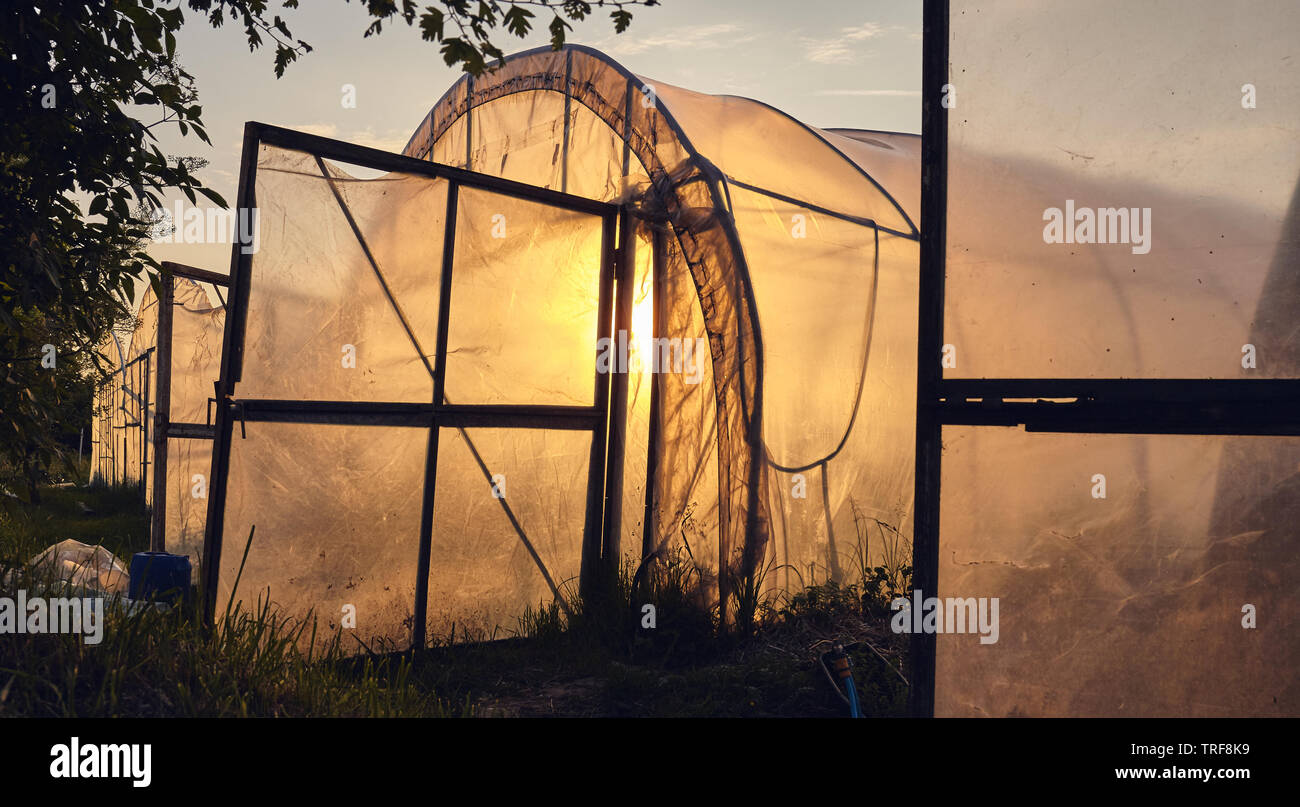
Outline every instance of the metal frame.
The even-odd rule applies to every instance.
[[[173,262],[162,262],[162,295],[159,302],[156,345],[158,357],[157,388],[152,442],[154,453],[153,503],[152,507],[150,540],[151,550],[158,552],[165,551],[166,481],[170,439],[213,439],[214,432],[207,424],[170,422],[171,356],[172,352],[175,276],[212,284],[218,288],[229,285],[229,278],[221,274]]]
[[[306,152],[315,156],[381,170],[449,180],[442,262],[437,343],[432,368],[434,392],[431,403],[367,402],[244,399],[236,394],[241,379],[250,290],[253,282],[252,259],[237,242],[232,249],[230,294],[223,345],[220,379],[216,385],[215,439],[203,559],[205,620],[214,619],[234,424],[250,421],[406,426],[428,429],[418,550],[412,646],[421,647],[425,640],[439,435],[442,428],[536,428],[591,431],[592,439],[580,585],[585,591],[610,568],[602,552],[611,376],[597,371],[598,339],[611,331],[611,294],[615,276],[618,223],[629,214],[615,205],[435,163],[250,121],[245,127],[237,203],[239,209],[256,209],[257,156],[261,143]],[[503,405],[457,405],[445,399],[444,380],[450,315],[458,200],[461,187],[487,191],[599,217],[602,225],[597,333],[593,335],[593,404],[589,406]],[[505,500],[499,500],[525,545],[532,548]],[[481,469],[487,469],[470,443]],[[364,238],[353,226],[364,251]]]
[[[940,484],[942,453],[941,438],[944,425],[1022,426],[1029,432],[1219,435],[1300,435],[1300,380],[1126,379],[944,379],[940,362],[943,340],[947,202],[948,118],[939,101],[949,72],[949,0],[924,0],[922,135],[922,223],[920,258],[915,501],[913,564],[914,586],[928,593],[938,591]],[[934,716],[936,635],[919,633],[912,635],[911,709],[915,716]]]
[[[112,467],[111,485],[125,483],[127,470],[127,447],[131,439],[126,432],[131,429],[139,429],[139,434],[133,439],[138,439],[141,452],[138,486],[141,504],[147,502],[146,489],[147,470],[150,463],[146,448],[150,439],[148,416],[150,406],[149,393],[154,347],[149,347],[139,355],[123,364],[113,372],[114,383],[108,386],[109,394],[108,436],[101,435],[102,440],[111,448],[107,458]],[[123,429],[120,462],[117,453],[117,445],[110,432],[118,429]],[[123,413],[122,425],[112,425],[118,411]],[[106,457],[105,452],[101,450],[100,458],[101,470]],[[129,401],[133,403],[133,409],[126,408]],[[122,397],[120,402],[116,399],[120,391]],[[120,468],[121,480],[117,477]]]
[[[550,91],[565,94],[566,109],[576,102],[583,105],[622,135],[626,164],[634,152],[652,178],[656,193],[675,197],[682,183],[704,182],[714,210],[730,211],[728,184],[735,182],[699,153],[666,105],[657,98],[653,109],[686,153],[698,173],[689,172],[686,178],[673,178],[664,173],[672,168],[645,161],[643,151],[633,148],[631,98],[644,81],[624,67],[593,48],[566,44],[566,69],[560,81],[558,71],[547,72],[545,86],[526,85],[492,96],[491,101],[517,92]],[[742,474],[746,485],[744,527],[740,532],[744,547],[743,562],[751,574],[757,564],[755,541],[761,516],[768,508],[760,493],[765,461],[761,436],[763,388],[763,362],[754,363],[755,380],[752,403],[741,378],[731,391],[751,414],[742,438],[749,454],[742,468],[726,468],[720,459],[716,467],[720,492],[717,563],[720,571],[729,568],[733,561],[732,535],[735,531],[730,504],[731,486]],[[757,355],[763,355],[762,333],[747,262],[734,221],[727,215],[719,220],[735,263],[737,292],[745,300],[732,323],[718,323],[737,335],[749,328]],[[593,104],[590,99],[600,92],[573,93],[571,63],[574,52],[593,57],[623,77],[626,82],[616,116],[614,100],[602,98],[604,105]],[[441,133],[433,115],[460,91],[460,81],[448,88],[419,125],[403,151],[410,151],[415,144],[417,155],[430,155],[432,143]],[[475,106],[474,79],[468,76],[464,80],[468,152],[472,141],[473,113]],[[726,623],[731,576],[719,574],[718,589],[721,620]],[[678,229],[671,226],[669,232],[691,264],[691,250]],[[507,62],[554,51],[547,45],[508,56]],[[786,197],[775,197],[844,219],[844,215]],[[719,459],[725,456],[727,433],[721,428],[716,437]],[[652,131],[641,133],[642,147],[647,147],[656,135]],[[738,367],[746,363],[743,340],[739,341]],[[714,404],[720,408],[724,390],[714,389]],[[428,123],[428,143],[416,144]],[[876,223],[850,217],[847,219],[876,228]],[[862,169],[854,168],[879,188],[884,189]],[[746,186],[771,197],[771,191]],[[832,147],[850,165],[854,165],[843,153]],[[812,135],[816,134],[803,123],[795,121]],[[653,509],[653,502],[647,502],[647,513]],[[898,203],[885,193],[892,205]],[[901,237],[915,237],[900,231]],[[645,529],[652,529],[647,519]]]

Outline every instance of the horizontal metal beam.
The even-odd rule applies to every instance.
[[[1026,402],[1007,402],[989,407],[978,403],[952,404],[936,407],[941,425],[992,426],[1022,427],[1031,432],[1144,434],[1300,435],[1300,425],[1294,412],[1281,412],[1275,406],[1246,404],[1231,406],[1150,404],[1142,405],[1121,405],[1088,403]]]
[[[597,201],[583,197],[469,171],[454,167],[257,122],[248,122],[245,130],[264,143],[307,152],[320,157],[380,170],[407,173],[454,180],[465,186],[478,188],[514,197],[611,218],[617,214],[617,205]]]
[[[231,403],[232,418],[239,421],[413,427],[427,427],[436,422],[441,427],[526,428],[577,430],[596,429],[600,415],[596,407],[528,405],[450,405],[436,406],[428,403],[317,401],[263,399],[237,399]]]
[[[428,427],[431,422],[434,408],[432,404],[404,403],[276,400],[266,399],[237,399],[230,404],[232,419],[238,421],[393,426]]]
[[[482,406],[455,405],[436,408],[435,417],[439,427],[524,428],[576,430],[597,430],[602,419],[596,407],[521,406]]]
[[[215,439],[215,427],[209,424],[193,423],[179,423],[174,422],[159,426],[167,438],[192,439]]]
[[[945,379],[938,381],[937,394],[941,400],[960,401],[975,399],[995,399],[1076,398],[1080,400],[1119,402],[1131,401],[1176,403],[1289,402],[1300,404],[1300,379],[1050,379]]]
[[[164,261],[161,266],[174,275],[202,282],[206,282],[218,286],[229,287],[230,279],[228,275],[169,261]]]
[[[1118,411],[1092,410],[1085,412],[1056,412],[1029,409],[1032,404],[1007,407],[996,413],[967,409],[943,413],[942,426],[989,426],[1022,427],[1028,432],[1072,434],[1130,434],[1273,436],[1300,436],[1300,427],[1289,421],[1269,421],[1262,418],[1222,418],[1206,412],[1182,413],[1176,417],[1129,417]]]
[[[993,388],[966,387],[962,397],[950,397],[922,407],[944,425],[1024,427],[1027,431],[1071,433],[1262,435],[1300,435],[1300,400],[1288,394],[1289,383],[1241,387],[1232,382],[1224,389],[1203,389],[1200,381],[1187,388],[1157,384],[1158,389],[1151,389],[1146,382],[1135,382],[1131,389],[1126,382],[1106,382],[1102,387],[1074,388],[1053,386],[1040,396],[1029,395],[1034,386],[998,390],[1003,395],[990,394]],[[1022,400],[1035,397],[1067,400]]]

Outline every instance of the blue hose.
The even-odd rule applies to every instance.
[[[862,717],[860,710],[855,684],[851,674],[844,678],[844,685],[849,702],[850,718],[858,718]]]

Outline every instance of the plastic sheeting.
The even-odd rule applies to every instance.
[[[153,441],[157,394],[157,360],[158,328],[157,299],[151,287],[137,306],[134,327],[123,348],[110,344],[100,350],[104,360],[119,368],[96,392],[92,424],[93,443],[91,483],[139,485],[143,502],[153,506]],[[219,374],[221,343],[224,326],[224,307],[213,305],[201,287],[194,281],[176,277],[172,320],[170,422],[200,424],[209,422],[213,385]],[[202,552],[211,456],[211,440],[169,437],[166,514],[164,519],[165,545],[168,552],[189,555],[195,570]]]
[[[127,593],[129,585],[129,571],[111,552],[101,546],[88,545],[72,539],[66,539],[48,547],[30,560],[29,567],[38,582],[52,585],[58,582],[89,592],[123,595]]]
[[[863,517],[911,531],[919,151],[916,136],[809,127],[755,100],[699,94],[639,78],[592,49],[572,47],[520,53],[486,76],[457,81],[420,125],[404,153],[475,172],[623,206],[632,212],[630,262],[616,282],[632,284],[628,333],[607,333],[627,382],[627,402],[610,415],[626,436],[604,515],[620,563],[680,550],[694,559],[705,596],[726,616],[735,584],[752,574],[771,590],[846,577],[867,536]],[[249,259],[250,290],[235,400],[275,408],[290,400],[427,405],[443,371],[447,406],[589,407],[599,404],[592,365],[600,319],[600,217],[464,186],[458,190],[445,364],[435,355],[448,182],[398,171],[371,178],[303,150],[260,143],[253,191],[261,216],[259,251]],[[332,424],[241,423],[234,437],[219,562],[219,603],[230,596],[248,533],[256,530],[234,599],[247,603],[263,595],[286,610],[394,642],[411,629],[421,559],[418,550],[421,429]],[[587,508],[606,435],[594,430],[438,426],[427,586],[427,638],[496,636],[514,630],[523,611],[572,596],[584,571],[583,541],[593,528]]]
[[[948,209],[945,338],[956,359],[946,378],[1296,378],[1300,370],[1300,183],[1300,87],[1292,80],[1300,14],[1292,2],[1259,2],[1246,7],[1211,2],[1095,3],[954,2],[951,9]],[[1300,442],[1290,437],[1046,435],[996,428],[948,428],[943,432],[939,597],[1000,597],[1000,639],[984,645],[974,635],[939,636],[934,712],[940,715],[1300,715],[1300,661],[1296,510],[1300,497]],[[1071,235],[1050,230],[1058,214]]]
[[[1300,175],[1300,87],[1292,80],[1300,14],[1290,0],[1270,0],[1243,7],[1204,0],[1134,4],[1110,0],[1098,3],[952,2],[950,48],[956,105],[949,118],[948,239],[945,340],[956,348],[956,365],[946,377],[1294,378],[1300,363],[1300,332],[1296,331],[1297,179]],[[1067,210],[1067,203],[1075,212],[1070,242],[1047,242],[1047,209]],[[1256,347],[1256,367],[1243,369],[1243,345]]]
[[[594,405],[592,336],[598,332],[601,222],[593,216],[467,187],[459,195],[455,264],[452,274],[451,307],[445,392],[447,402],[458,404],[507,404]]]
[[[444,178],[397,171],[376,175],[302,150],[260,143],[254,185],[261,223],[258,251],[249,259],[249,288],[240,373],[231,397],[250,406],[327,401],[338,415],[319,422],[289,422],[274,414],[239,425],[231,442],[215,601],[251,608],[260,601],[326,630],[343,629],[349,649],[408,646],[422,622],[426,641],[492,638],[514,632],[523,613],[575,595],[583,561],[594,426],[436,426],[431,407],[440,380],[445,403],[500,417],[500,406],[526,406],[535,417],[595,407],[597,338],[607,231],[602,216],[463,184],[456,186],[456,221],[448,223],[449,182]],[[415,424],[388,425],[364,414],[368,405],[425,405]],[[453,232],[444,361],[438,350],[444,241]],[[422,558],[421,526],[427,516],[431,528],[429,553]],[[426,613],[417,617],[420,582],[426,586]],[[428,472],[433,511],[423,514]]]
[[[507,635],[519,628],[518,620],[529,608],[535,609],[561,597],[570,602],[578,592],[586,498],[591,437],[590,433],[523,429],[444,429],[440,437],[429,587],[429,631],[440,640],[454,638],[486,639]]]
[[[1294,632],[1300,621],[1296,524],[1300,513],[1300,477],[1295,464],[1282,482],[1248,472],[1227,480],[1223,472],[1300,455],[1300,438],[1030,434],[1009,428],[945,428],[939,596],[1000,598],[998,642],[981,645],[976,634],[939,635],[935,709],[937,715],[1048,716],[1242,716],[1295,715],[1300,708],[1300,646]]]
[[[286,615],[314,619],[321,632],[343,627],[374,650],[409,645],[415,589],[426,430],[384,427],[278,423],[247,423],[233,444],[218,598],[223,609],[239,583],[234,601],[251,610],[266,598]],[[354,651],[360,647],[349,640],[347,650]]]
[[[131,479],[139,481],[139,468],[128,469],[126,443],[133,435],[125,433],[129,404],[135,409],[135,402],[127,392],[131,379],[125,371],[125,352],[117,334],[112,334],[98,350],[103,367],[111,368],[109,378],[97,387],[93,399],[92,428],[91,483],[96,484],[113,485],[127,483],[127,473],[133,473]]]
[[[755,100],[697,93],[633,75],[595,50],[572,47],[519,53],[492,74],[454,84],[418,127],[404,153],[600,200],[632,204],[659,221],[667,236],[659,277],[648,272],[649,233],[636,242],[648,274],[635,277],[637,300],[630,342],[646,346],[655,319],[662,337],[707,345],[708,359],[694,372],[647,373],[629,378],[628,440],[625,455],[620,551],[636,563],[644,550],[688,550],[725,611],[729,582],[756,573],[770,589],[843,578],[866,535],[858,533],[853,509],[910,533],[913,457],[919,138],[889,133],[815,129]],[[643,524],[644,503],[630,501],[642,484],[650,486],[652,524]],[[652,283],[659,283],[658,311],[643,302]],[[650,449],[658,458],[654,479],[644,482]],[[647,389],[657,388],[657,414],[652,425]]]

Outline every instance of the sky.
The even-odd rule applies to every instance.
[[[640,76],[704,93],[741,95],[763,101],[811,125],[920,132],[921,0],[662,0],[660,7],[634,7],[632,27],[617,36],[606,12],[599,11],[569,32],[568,41],[600,49]],[[205,157],[210,163],[199,176],[234,205],[243,123],[254,120],[399,153],[425,114],[461,74],[443,64],[438,48],[401,22],[388,25],[380,36],[362,38],[370,19],[361,3],[338,0],[306,0],[301,8],[281,11],[273,0],[270,16],[280,12],[295,36],[314,46],[276,80],[268,46],[250,54],[241,27],[230,23],[214,31],[201,16],[189,11],[177,42],[181,62],[194,77],[212,147],[172,130],[161,139],[164,153]],[[152,244],[150,251],[156,259],[176,261],[224,273],[229,265],[229,245]],[[508,54],[549,43],[543,28],[523,40],[501,31],[493,41]],[[343,85],[355,87],[355,108],[343,107]]]

